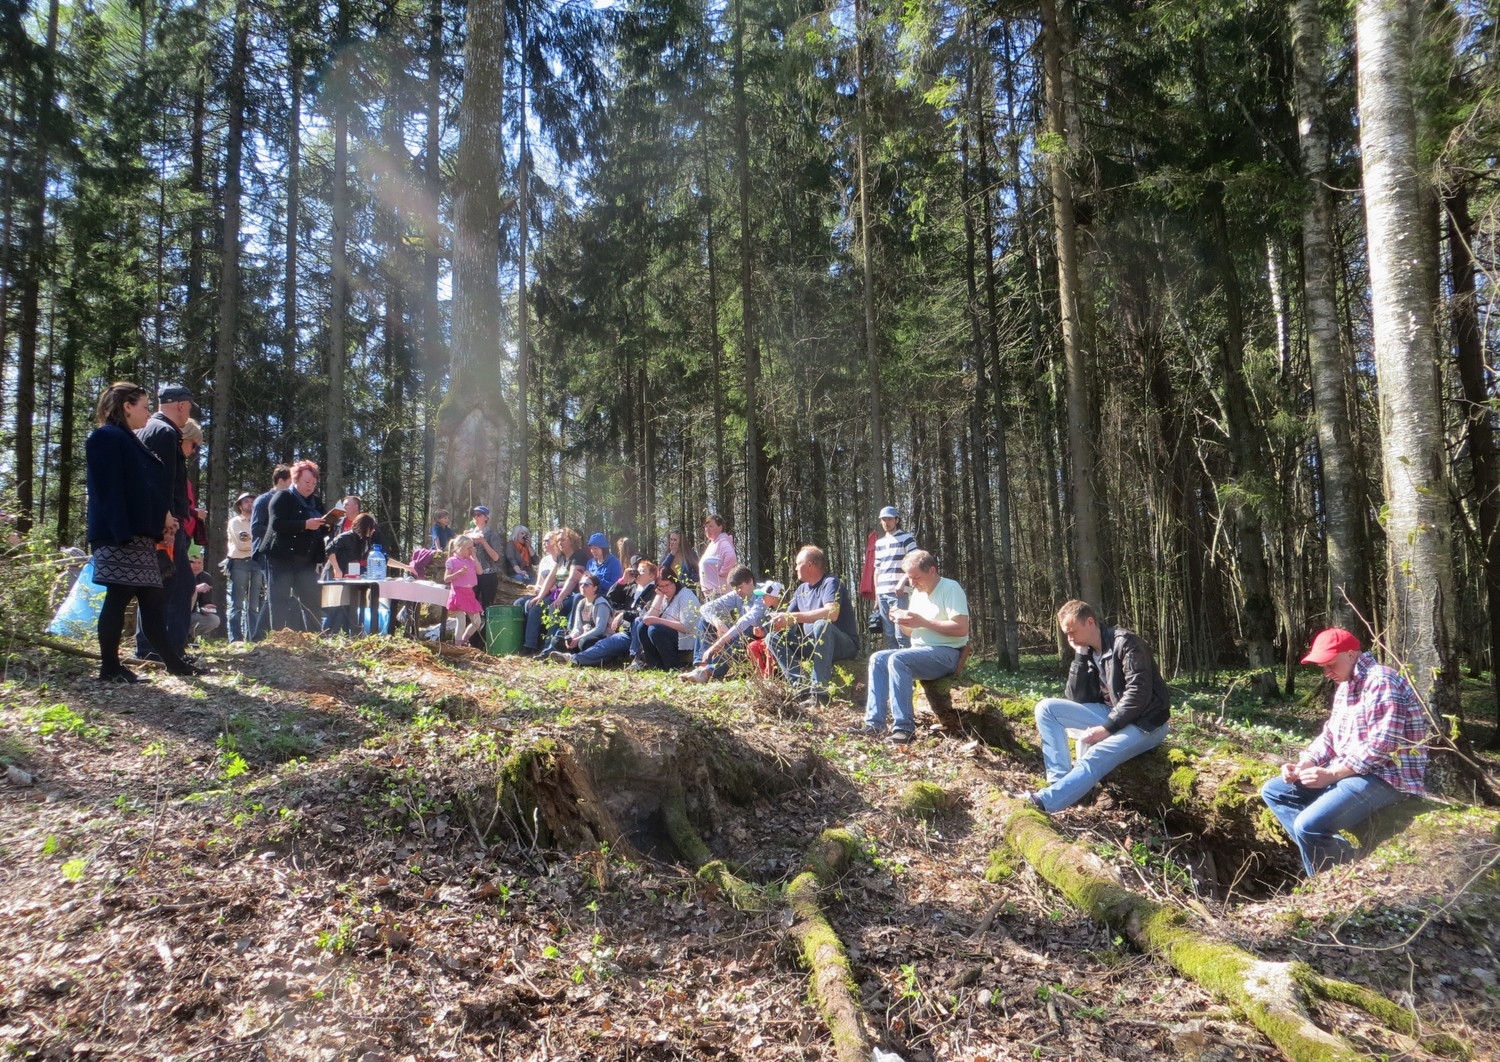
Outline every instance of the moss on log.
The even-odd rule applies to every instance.
[[[1265,961],[1240,947],[1214,939],[1188,922],[1184,915],[1120,886],[1107,866],[1088,850],[1067,841],[1055,831],[1047,817],[1017,801],[996,794],[1006,842],[1038,873],[1085,913],[1125,935],[1137,948],[1157,956],[1237,1009],[1293,1062],[1363,1062],[1367,1056],[1314,1022],[1309,1006],[1310,999],[1334,1000],[1358,1008],[1400,1034],[1415,1028],[1410,1016],[1394,1018],[1399,1008],[1361,986],[1325,978],[1304,964]],[[1446,1038],[1429,1046],[1451,1052],[1456,1045]]]
[[[859,852],[858,842],[846,831],[826,829],[807,856],[809,868],[792,881],[785,894],[795,919],[791,932],[799,944],[801,956],[811,972],[813,996],[828,1027],[840,1062],[868,1062],[873,1052],[867,1021],[858,1000],[847,953],[823,912],[821,898],[823,889],[833,884]]]

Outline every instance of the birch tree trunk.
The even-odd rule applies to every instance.
[[[505,436],[511,425],[500,390],[500,301],[498,277],[501,154],[499,133],[502,110],[505,29],[503,0],[471,0],[467,7],[463,94],[458,110],[459,144],[455,180],[453,251],[453,344],[450,386],[439,413],[439,429],[445,451],[442,480],[437,489],[437,503],[460,513],[492,499],[500,479],[497,454],[508,452]]]
[[[1317,422],[1318,453],[1326,521],[1325,536],[1327,563],[1326,605],[1329,622],[1355,631],[1356,615],[1370,616],[1365,597],[1367,583],[1363,529],[1359,508],[1358,467],[1353,450],[1348,391],[1351,369],[1341,350],[1336,293],[1336,262],[1334,252],[1334,200],[1329,178],[1329,149],[1325,107],[1324,30],[1318,0],[1294,0],[1291,10],[1294,85],[1305,200],[1302,218],[1305,311],[1313,396]]]
[[[1416,108],[1413,101],[1411,63],[1418,24],[1408,0],[1359,0],[1356,9],[1358,58],[1357,79],[1375,358],[1380,390],[1380,415],[1386,498],[1391,628],[1387,644],[1409,671],[1415,687],[1434,713],[1456,705],[1449,497],[1435,321],[1423,207],[1423,174],[1418,153]]]

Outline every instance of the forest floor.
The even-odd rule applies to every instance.
[[[1035,784],[1037,766],[971,741],[926,734],[907,748],[854,736],[862,674],[823,711],[781,704],[773,687],[745,681],[691,687],[672,678],[577,670],[382,639],[333,644],[285,633],[255,647],[210,650],[216,673],[189,683],[155,672],[143,686],[99,686],[87,662],[42,651],[12,654],[0,701],[0,1059],[834,1059],[781,905],[747,914],[681,863],[660,812],[679,793],[709,848],[751,882],[787,884],[822,830],[842,826],[859,838],[865,855],[824,900],[879,1043],[902,1059],[1262,1059],[1275,1050],[1212,996],[1077,912],[1027,867],[991,884],[992,793]],[[1436,867],[1374,857],[1301,885],[1269,872],[1227,895],[1195,894],[1186,838],[1106,794],[1053,820],[1060,830],[1114,865],[1125,884],[1184,908],[1211,932],[1270,959],[1302,958],[1322,972],[1371,985],[1472,1046],[1475,1058],[1500,1057],[1500,928],[1494,888],[1453,888]],[[1238,722],[1198,719],[1266,753],[1317,725],[1309,710],[1290,704]],[[1378,1058],[1425,1059],[1421,1050],[1334,1006],[1319,1018]],[[1035,661],[1018,677],[974,672],[1030,699],[1061,684],[1056,665]],[[928,819],[903,810],[903,793],[914,779],[942,786],[948,806]],[[522,773],[551,792],[532,815],[519,814]],[[601,822],[621,826],[612,843],[600,842]]]

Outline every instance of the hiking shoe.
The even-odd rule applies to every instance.
[[[809,690],[802,698],[800,702],[803,707],[814,708],[827,707],[830,702],[830,696],[825,690]]]
[[[885,732],[881,729],[867,724],[860,724],[848,728],[848,733],[852,735],[875,739],[883,737]]]
[[[118,666],[102,669],[97,677],[97,681],[108,683],[127,684],[136,684],[142,682],[142,678],[126,668]]]
[[[694,683],[705,683],[709,682],[712,676],[711,669],[705,666],[698,666],[687,671],[680,673],[678,677],[684,681]]]
[[[574,654],[569,652],[558,652],[551,655],[549,659],[553,662],[567,666],[572,666]]]
[[[648,669],[645,661],[640,659],[633,659],[625,670],[629,672],[642,672]]]
[[[893,730],[890,734],[887,740],[894,744],[901,745],[908,745],[912,743],[914,739],[914,733],[906,731]]]

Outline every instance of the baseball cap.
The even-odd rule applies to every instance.
[[[880,510],[879,515],[880,519],[889,518],[895,519],[899,517],[898,510],[893,506],[886,506]]]
[[[158,392],[158,402],[163,403],[173,403],[182,401],[195,402],[195,397],[189,389],[181,385],[164,385]]]
[[[482,515],[487,517],[491,515],[491,511],[490,508],[484,505],[479,505],[471,508],[471,515]]]
[[[1340,654],[1347,651],[1357,651],[1361,649],[1361,643],[1353,634],[1341,628],[1330,628],[1322,631],[1315,637],[1308,652],[1302,659],[1303,663],[1319,665],[1327,664]]]
[[[784,588],[782,584],[773,580],[768,580],[756,587],[755,593],[762,596],[770,596],[779,597],[783,596]]]

